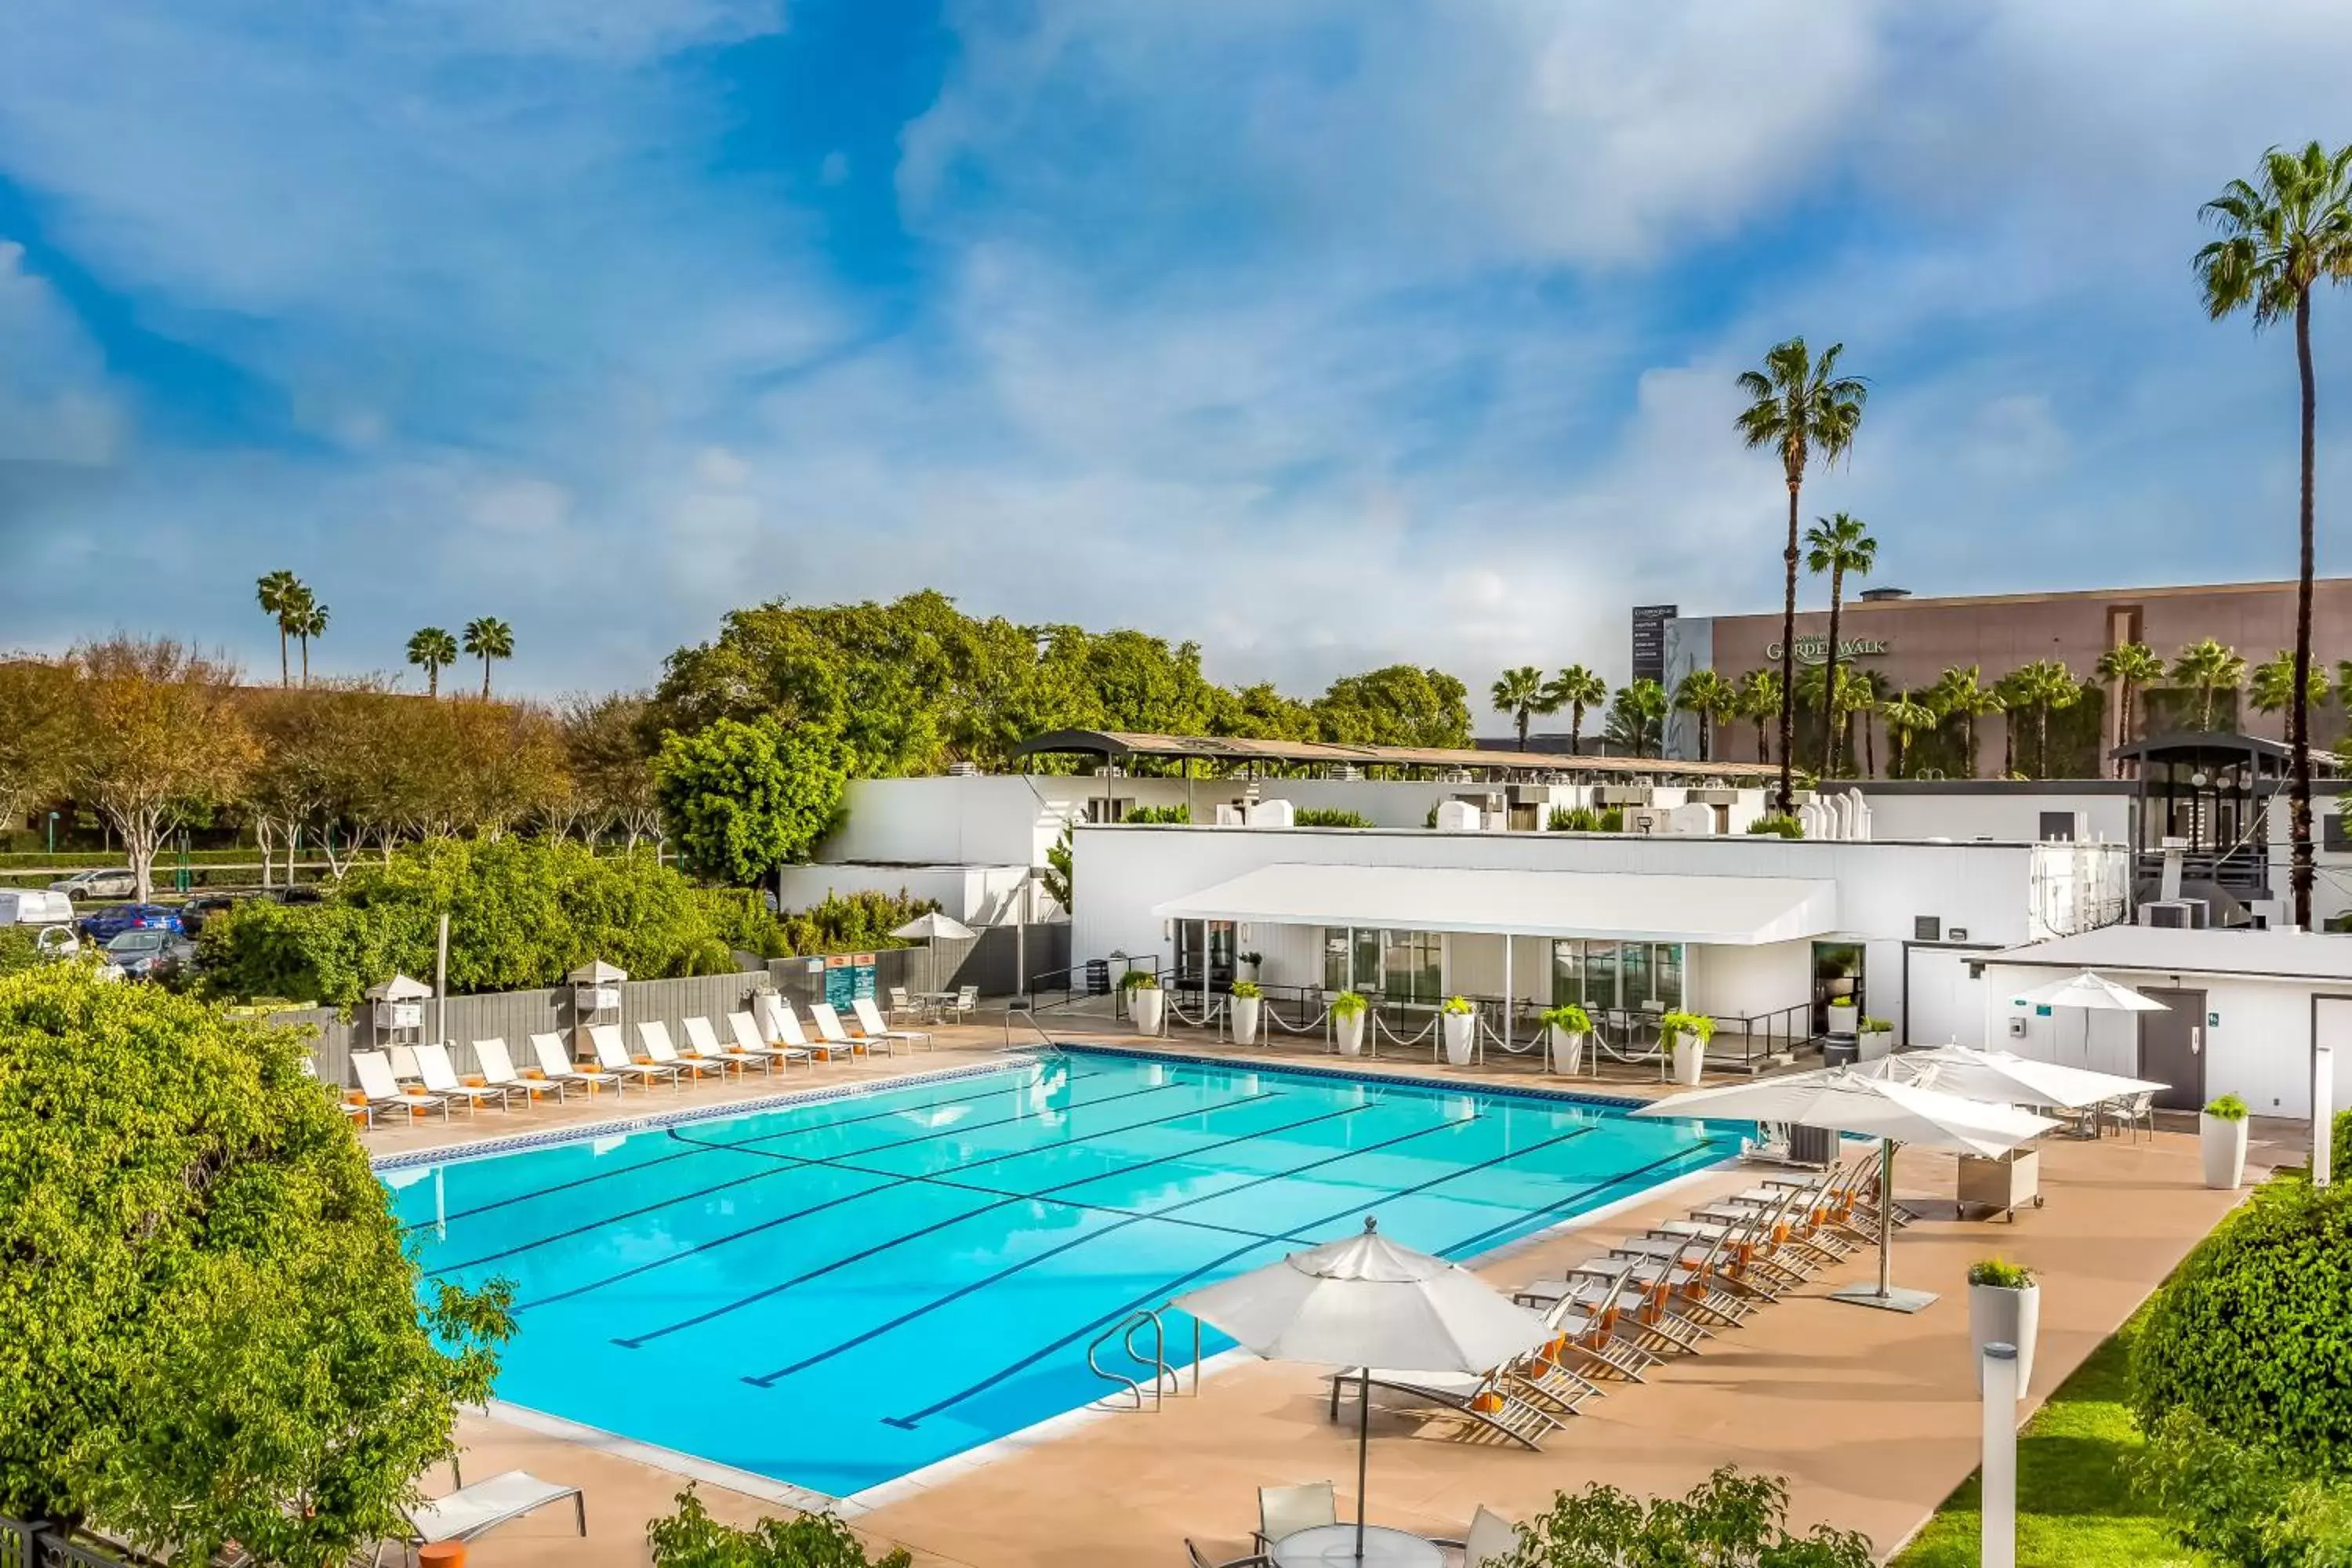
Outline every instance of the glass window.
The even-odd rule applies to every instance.
[[[1619,947],[1621,1005],[1628,1011],[1644,1010],[1654,998],[1654,974],[1651,944],[1634,942],[1622,944]]]
[[[1619,943],[1589,942],[1584,944],[1585,966],[1585,1006],[1592,1012],[1618,1008]]]
[[[1349,933],[1345,928],[1324,930],[1324,988],[1334,993],[1350,989],[1349,962],[1350,948]]]
[[[1571,939],[1555,940],[1552,945],[1553,960],[1551,994],[1553,1005],[1585,1005],[1583,942]]]
[[[1654,949],[1655,996],[1665,1011],[1680,1010],[1685,1005],[1685,951],[1682,944],[1657,944]]]
[[[1363,994],[1376,994],[1381,990],[1381,934],[1378,930],[1358,928],[1351,932],[1352,961],[1351,964],[1352,988]]]
[[[1436,933],[1392,931],[1381,933],[1384,940],[1382,984],[1388,999],[1429,1004],[1442,1000],[1442,942]]]

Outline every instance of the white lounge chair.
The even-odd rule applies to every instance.
[[[624,1044],[619,1025],[602,1024],[590,1026],[591,1042],[602,1068],[649,1085],[656,1081],[678,1082],[680,1069],[679,1066],[637,1061],[632,1058]]]
[[[417,1547],[445,1542],[469,1542],[507,1522],[548,1505],[568,1500],[573,1501],[579,1536],[585,1538],[584,1498],[580,1489],[543,1480],[521,1470],[511,1470],[459,1489],[442,1498],[425,1500],[406,1510],[412,1529],[407,1540],[398,1543],[413,1561]],[[378,1547],[376,1561],[382,1563],[383,1548]]]
[[[483,1103],[493,1100],[504,1110],[509,1101],[509,1091],[503,1088],[465,1084],[457,1076],[448,1056],[446,1047],[437,1042],[415,1046],[415,1058],[425,1089],[467,1105],[470,1116]]]
[[[837,1051],[854,1056],[861,1044],[877,1048],[885,1054],[896,1054],[887,1037],[861,1040],[847,1034],[837,1013],[829,1003],[817,1002],[810,1005],[810,1015],[818,1030],[820,1041],[817,1048],[832,1052]]]
[[[738,1010],[728,1015],[730,1035],[736,1048],[748,1054],[763,1054],[777,1065],[788,1067],[794,1059],[813,1065],[813,1053],[803,1045],[796,1046],[772,1044],[763,1038],[751,1013]]]
[[[532,1034],[530,1038],[541,1079],[558,1086],[560,1096],[563,1089],[575,1084],[586,1085],[592,1094],[598,1086],[609,1084],[619,1093],[625,1081],[623,1075],[600,1068],[583,1069],[572,1062],[559,1035],[551,1032]]]
[[[932,1047],[932,1037],[925,1031],[891,1028],[885,1022],[872,999],[868,997],[857,997],[853,1000],[853,1012],[860,1032],[866,1037],[908,1042],[910,1046],[919,1041],[927,1049]]]
[[[665,1021],[640,1021],[635,1026],[642,1054],[655,1065],[665,1065],[690,1075],[697,1079],[708,1076],[724,1079],[727,1068],[724,1063],[704,1061],[683,1056],[676,1048]]]
[[[778,994],[763,998],[769,1038],[788,1049],[797,1049],[808,1052],[812,1058],[821,1053],[830,1057],[831,1053],[809,1039],[791,1003]]]
[[[509,1049],[502,1037],[472,1041],[478,1067],[487,1085],[506,1089],[510,1097],[521,1096],[527,1104],[533,1095],[548,1087],[522,1078],[515,1070]],[[560,1101],[563,1097],[563,1086],[560,1082],[552,1087]]]
[[[380,1051],[352,1051],[350,1060],[360,1089],[371,1110],[399,1106],[412,1111],[439,1108],[446,1121],[450,1116],[446,1099],[420,1089],[406,1089],[396,1082],[387,1056]]]
[[[756,1053],[730,1048],[719,1040],[709,1020],[702,1016],[683,1019],[683,1028],[686,1038],[683,1051],[688,1059],[709,1061],[733,1068],[739,1076],[748,1068],[756,1067],[764,1072],[772,1070],[775,1062],[764,1050]]]

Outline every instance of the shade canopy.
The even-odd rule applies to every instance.
[[[2033,1005],[2101,1011],[2147,1012],[2170,1010],[2164,1005],[2086,969],[2076,974],[2021,994],[2018,999]]]
[[[1671,1096],[1633,1111],[1636,1117],[1684,1117],[1790,1123],[1884,1139],[1952,1152],[1996,1157],[2059,1124],[2005,1103],[1990,1103],[1843,1066]]]
[[[619,984],[628,979],[627,973],[602,960],[596,960],[572,971],[567,976],[567,980],[576,985],[600,985]]]
[[[897,938],[910,940],[971,940],[977,935],[972,930],[935,910],[917,918],[892,931],[889,934]]]
[[[1951,1045],[1893,1055],[1866,1065],[1864,1071],[1969,1100],[2077,1110],[2131,1095],[2161,1091],[2171,1086],[2157,1081],[2063,1065],[2004,1052]]]
[[[1284,924],[1751,946],[1823,935],[1836,929],[1837,887],[1824,879],[1695,875],[1577,872],[1509,868],[1381,866],[1276,862],[1153,908],[1161,920],[1203,919]]]
[[[431,986],[404,974],[396,973],[390,980],[368,988],[363,994],[370,1001],[420,1001],[433,998],[434,992]]]

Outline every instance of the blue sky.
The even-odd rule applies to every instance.
[[[0,645],[55,647],[118,627],[172,633],[274,662],[252,579],[290,567],[333,607],[323,668],[394,670],[409,631],[494,613],[517,627],[510,686],[546,693],[642,684],[731,605],[950,591],[974,612],[1141,627],[1204,644],[1213,674],[1313,689],[1339,671],[1405,657],[1483,682],[1501,665],[1582,659],[1622,675],[1632,603],[1735,612],[1776,603],[1780,497],[1773,467],[1731,439],[1732,374],[1782,335],[1843,341],[1874,397],[1854,460],[1809,488],[1807,511],[1855,510],[1881,538],[1881,581],[1949,593],[2284,575],[2293,569],[2292,342],[2202,319],[2189,273],[2199,205],[2271,142],[2351,139],[2352,8],[2315,0],[1591,5],[1465,0],[352,0],[340,5],[17,0],[0,79]],[[2322,570],[2352,570],[2329,522],[2352,480],[2352,289],[2320,301]]]

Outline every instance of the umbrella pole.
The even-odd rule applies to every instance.
[[[1366,1521],[1369,1443],[1369,1368],[1360,1368],[1360,1412],[1359,1510],[1356,1535],[1356,1557],[1359,1563],[1362,1562]]]
[[[1894,1202],[1893,1186],[1895,1144],[1893,1139],[1883,1139],[1881,1158],[1879,1295],[1883,1298],[1891,1296],[1891,1245],[1894,1225],[1892,1211]]]

